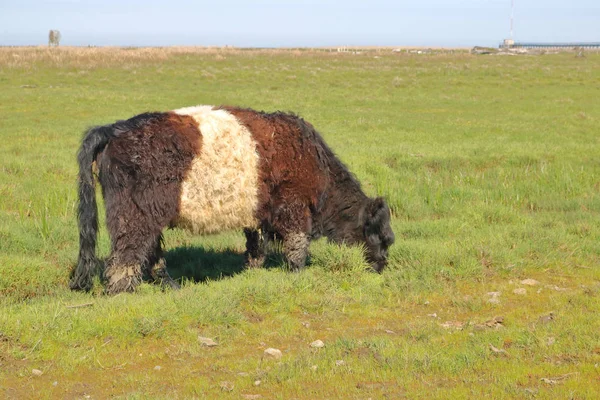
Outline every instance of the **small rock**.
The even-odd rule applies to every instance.
[[[203,346],[210,347],[218,346],[218,343],[213,340],[213,339],[206,337],[198,336],[198,340]]]
[[[502,316],[496,316],[490,320],[486,321],[485,325],[488,327],[498,329],[503,327],[504,319]]]
[[[163,368],[162,367],[158,365],[154,367],[154,370],[159,371]]]
[[[490,348],[491,349],[493,353],[501,355],[508,356],[508,354],[505,350],[497,348],[491,344],[489,344]]]
[[[545,287],[552,290],[559,291],[565,291],[569,290],[567,288],[563,288],[559,287],[556,285],[546,285]]]
[[[548,378],[541,378],[540,380],[545,383],[551,385],[555,385],[559,383],[563,383],[566,380],[570,378],[579,374],[578,372],[572,372],[560,376]]]
[[[459,321],[447,321],[444,323],[440,324],[440,326],[446,329],[454,328],[455,329],[462,329],[464,325],[464,323]]]
[[[522,285],[535,286],[539,284],[540,283],[536,280],[532,279],[525,279],[520,282]]]
[[[44,373],[41,370],[37,369],[33,369],[32,372],[33,375],[36,376],[40,376]]]
[[[221,383],[220,381],[220,386],[221,390],[229,392],[233,391],[234,387],[233,383],[232,383],[228,381],[222,381]]]
[[[52,384],[53,386],[57,386],[58,384],[57,380],[56,382],[55,380]]]
[[[554,316],[553,312],[551,312],[547,315],[543,316],[538,319],[538,322],[542,324],[547,324],[553,321],[554,320]]]
[[[319,340],[316,340],[309,345],[313,348],[321,348],[325,346],[323,341]]]
[[[282,357],[282,353],[279,349],[271,348],[267,348],[264,352],[265,355],[272,357],[276,359],[280,359]]]
[[[425,305],[429,305],[430,303],[427,299],[423,304]]]
[[[255,380],[254,382],[254,386],[260,386],[262,382],[260,381],[262,380]]]
[[[310,327],[310,323],[308,322],[302,322],[302,324],[305,328],[309,328]]]
[[[513,293],[519,295],[526,295],[527,291],[525,288],[518,288],[513,290]]]
[[[437,318],[437,313],[433,313],[431,314],[427,314],[428,317]]]
[[[495,304],[500,304],[499,296],[501,295],[501,292],[489,292],[485,295],[489,296],[489,298],[487,301],[488,303]]]
[[[317,365],[312,365],[311,368],[312,371],[317,371],[318,367]]]
[[[336,360],[335,364],[337,365],[335,366],[342,366],[346,363],[345,362],[344,360]]]

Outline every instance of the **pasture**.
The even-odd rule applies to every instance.
[[[71,48],[0,48],[0,398],[120,398],[124,399],[251,398],[563,398],[592,399],[600,396],[600,53],[588,53],[583,59],[569,53],[528,56],[475,56],[462,51],[417,54],[370,50],[357,54],[302,50]],[[368,272],[360,249],[340,247],[319,241],[312,244],[309,267],[299,273],[290,273],[276,253],[263,269],[242,271],[244,236],[238,231],[198,238],[180,230],[166,230],[165,245],[169,274],[183,283],[180,291],[163,291],[157,286],[143,283],[134,294],[104,295],[99,281],[91,293],[70,292],[67,284],[79,250],[76,217],[76,154],[83,131],[90,126],[115,122],[146,111],[163,111],[196,104],[237,105],[268,111],[294,111],[312,123],[360,181],[368,196],[384,195],[392,209],[396,243],[390,248],[390,263],[382,275]],[[107,256],[109,241],[103,224],[99,238],[99,254]],[[263,354],[270,347],[283,351],[280,360]],[[201,338],[212,338],[219,345],[206,347]],[[315,339],[325,342],[322,348],[310,347]]]

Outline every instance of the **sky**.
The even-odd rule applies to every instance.
[[[445,47],[496,46],[510,35],[511,0],[342,0],[255,0],[196,0],[0,0],[0,45],[47,45],[48,31],[55,28],[61,32],[61,45],[88,46],[160,46],[179,45],[261,47],[374,46],[438,46]],[[514,40],[524,42],[600,42],[600,0],[514,0]]]

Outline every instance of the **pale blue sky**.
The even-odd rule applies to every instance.
[[[57,29],[62,32],[62,45],[123,45],[146,46],[185,45],[228,45],[253,47],[368,45],[405,46],[451,46],[496,45],[510,33],[510,0],[368,0],[364,1],[352,0],[339,1],[329,0],[262,0],[254,1],[228,0],[222,1],[156,0],[0,0],[0,45],[34,45],[47,43],[48,29]],[[517,41],[567,42],[572,41],[600,42],[600,0],[515,0],[515,23],[514,36]]]

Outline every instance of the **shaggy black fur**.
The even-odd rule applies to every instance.
[[[305,234],[312,239],[325,236],[335,243],[362,244],[366,247],[367,258],[374,270],[380,272],[387,264],[388,248],[395,240],[390,225],[390,209],[382,198],[371,199],[366,196],[355,177],[333,152],[313,126],[295,114],[279,112],[271,113],[258,112],[248,109],[224,107],[248,127],[258,144],[257,149],[260,155],[260,197],[257,217],[261,222],[261,232],[272,235],[274,231],[283,241],[284,250],[293,270],[302,268],[304,261],[298,261],[301,257],[297,256],[292,263],[289,255],[307,254],[308,243],[300,240],[298,234]],[[247,231],[247,262],[254,266],[264,258],[260,237],[257,231]]]
[[[79,198],[78,215],[80,248],[77,267],[71,274],[70,287],[75,290],[90,290],[92,286],[92,279],[99,269],[99,263],[95,253],[98,227],[98,215],[95,191],[94,179],[91,167],[97,155],[114,135],[114,130],[109,126],[102,126],[89,129],[84,135],[78,155],[79,173],[79,181],[78,190]]]
[[[111,251],[104,273],[107,293],[114,293],[133,290],[141,281],[144,272],[170,286],[176,286],[167,274],[162,256],[161,241],[162,230],[171,223],[178,213],[181,185],[186,173],[199,150],[200,134],[192,118],[169,113],[145,113],[125,121],[120,121],[112,125],[92,129],[85,134],[79,155],[80,182],[79,226],[81,239],[79,260],[71,280],[71,288],[89,290],[94,275],[98,270],[98,261],[95,255],[97,224],[97,212],[91,163],[96,160],[105,203],[108,230],[111,238]]]
[[[316,209],[313,215],[313,219],[311,236],[315,238],[323,235],[335,243],[358,244],[364,244],[366,248],[366,256],[375,271],[381,272],[387,263],[388,249],[395,241],[395,236],[390,225],[391,213],[384,199],[380,197],[371,199],[365,195],[357,179],[333,152],[325,142],[319,133],[308,123],[298,117],[298,123],[305,126],[303,130],[310,132],[310,139],[315,144],[316,150],[323,167],[329,174],[329,184],[327,188],[320,196],[321,206]]]

